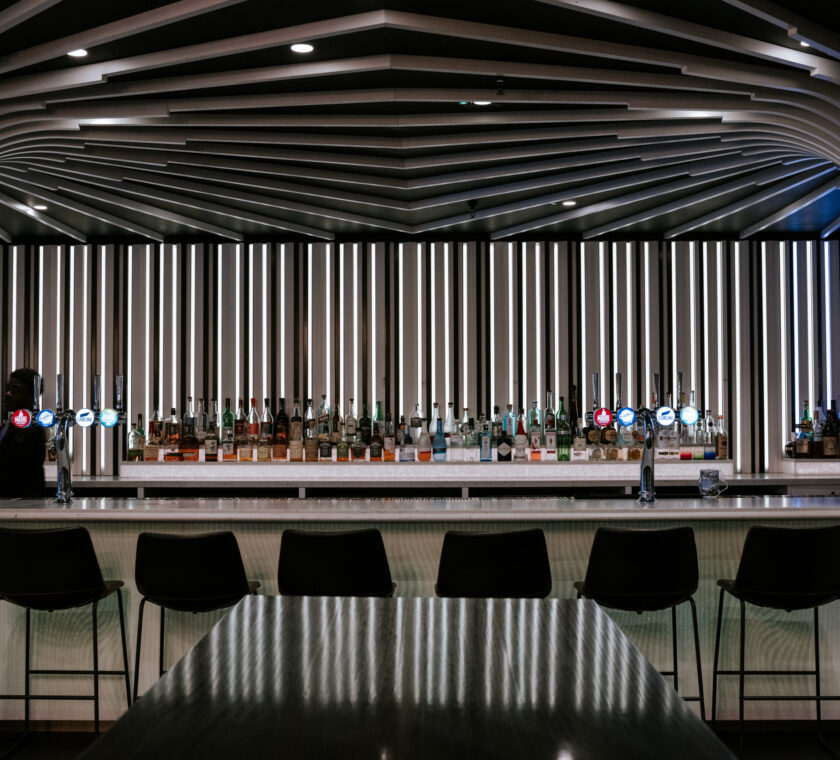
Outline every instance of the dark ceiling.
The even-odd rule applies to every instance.
[[[838,236],[840,219],[840,26],[824,0],[784,0],[788,9],[767,0],[632,0],[520,0],[516,2],[424,2],[229,0],[159,1],[21,0],[0,5],[0,239],[9,242],[207,239],[236,240],[378,238],[774,238]],[[315,45],[308,55],[290,51],[298,41]],[[89,50],[85,58],[65,55],[76,47]]]

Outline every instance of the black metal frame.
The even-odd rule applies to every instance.
[[[142,628],[145,604],[149,599],[145,596],[141,599],[139,607],[135,659],[134,684],[133,699],[135,702],[138,698],[138,692],[140,659],[142,639]],[[159,650],[159,677],[163,676],[165,672],[164,666],[165,614],[165,607],[161,605],[157,605],[160,609]]]
[[[719,675],[739,675],[739,751],[743,754],[744,730],[744,702],[749,701],[814,701],[816,705],[817,733],[821,745],[832,757],[840,758],[839,754],[827,744],[822,732],[821,701],[840,701],[840,695],[822,695],[820,689],[819,624],[819,607],[813,607],[814,625],[815,666],[813,670],[745,670],[745,641],[746,601],[737,597],[740,607],[739,670],[722,670],[718,668],[725,588],[720,588],[715,644],[713,670],[712,725],[716,727],[717,687],[717,679]],[[745,696],[745,677],[753,675],[811,675],[815,677],[815,696],[801,695]]]

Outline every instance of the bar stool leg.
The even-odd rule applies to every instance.
[[[133,702],[138,699],[139,673],[142,637],[142,629],[144,609],[146,602],[146,597],[142,597],[139,607],[135,657],[134,681]]]
[[[676,606],[671,607],[672,619],[672,648],[673,670],[673,676],[674,690],[678,693],[678,666],[677,619]]]
[[[740,605],[740,646],[739,669],[739,753],[743,756],[744,726],[744,688],[745,676],[744,672],[745,668],[745,602],[739,599]]]
[[[162,605],[160,608],[160,630],[159,653],[159,677],[162,677],[164,673],[164,640],[165,618],[165,609]]]
[[[717,685],[720,643],[722,622],[722,618],[724,595],[724,589],[721,588],[719,598],[719,604],[717,620],[713,666],[713,681],[712,704],[711,716],[713,729],[716,727]]]
[[[25,617],[25,631],[26,635],[25,646],[25,733],[29,733],[30,715],[30,648],[31,626],[31,611],[27,606]]]
[[[819,635],[819,621],[818,608],[814,607],[814,635],[815,657],[816,714],[817,718],[817,727],[818,733],[821,733],[821,702],[820,679]]]
[[[129,672],[126,636],[124,614],[121,594],[121,590],[117,588],[117,593],[119,616],[123,661],[124,671],[123,669],[126,691],[127,707],[131,707],[131,692]]]
[[[689,602],[691,607],[694,637],[698,685],[698,690],[701,713],[701,719],[705,722],[706,716],[703,686],[703,681],[700,655],[699,632],[696,605],[692,597],[689,597]]]
[[[98,653],[97,607],[98,602],[94,602],[92,606],[92,622],[93,644],[93,666],[94,688],[94,720],[96,733],[100,733],[99,708],[99,678]]]

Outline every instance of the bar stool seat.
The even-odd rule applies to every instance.
[[[639,613],[671,609],[672,627],[672,650],[673,670],[660,672],[664,675],[673,676],[674,690],[679,691],[677,635],[677,607],[687,601],[691,607],[699,695],[683,697],[686,701],[700,702],[701,717],[705,720],[705,708],[696,605],[693,598],[698,586],[699,572],[693,528],[685,526],[665,529],[634,529],[602,527],[597,530],[591,548],[585,580],[573,583],[579,597],[591,598],[603,607]]]
[[[89,533],[84,527],[54,529],[16,529],[0,528],[0,598],[25,609],[25,693],[21,695],[1,695],[5,699],[20,699],[25,701],[25,734],[29,731],[30,701],[39,699],[60,700],[92,700],[94,704],[94,728],[99,732],[99,677],[116,675],[124,677],[127,706],[131,705],[131,698],[122,597],[123,580],[104,580]],[[36,669],[31,667],[31,611],[52,612],[82,607],[92,604],[93,669]],[[97,604],[115,592],[118,602],[123,664],[123,670],[100,670],[99,665]],[[31,694],[30,679],[32,675],[63,675],[89,675],[93,676],[93,695],[81,695]]]
[[[248,581],[235,535],[229,531],[193,535],[142,533],[138,536],[135,565],[135,578],[138,591],[142,596],[139,607],[135,661],[134,698],[137,699],[142,638],[142,628],[145,604],[149,602],[160,606],[159,651],[159,676],[164,674],[164,650],[165,610],[196,613],[214,611],[234,605],[246,595],[255,593],[261,583],[254,581]]]

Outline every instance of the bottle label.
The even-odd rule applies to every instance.
[[[608,443],[615,443],[617,436],[617,431],[611,427],[604,430],[604,440]]]
[[[243,445],[238,448],[237,452],[239,461],[254,461],[254,450],[252,446],[248,445]]]
[[[534,430],[530,432],[530,448],[533,450],[539,450],[541,447],[541,436],[539,430]]]
[[[796,455],[806,456],[809,452],[809,440],[806,438],[797,438],[795,444]],[[720,444],[718,444],[718,453],[720,450]]]
[[[285,442],[279,443],[275,442],[272,446],[272,459],[278,461],[285,461],[287,457],[287,446]]]
[[[837,457],[838,447],[838,438],[831,436],[823,438],[823,456],[829,458],[833,458]]]
[[[380,461],[382,458],[382,453],[383,449],[382,444],[377,440],[373,440],[370,445],[370,459],[373,460]]]
[[[131,462],[134,461],[143,461],[144,457],[144,449],[129,449],[127,453],[127,461]]]
[[[218,451],[218,440],[214,437],[206,437],[204,442],[205,454],[205,459],[206,461],[209,455],[215,459],[217,455]]]
[[[311,437],[306,439],[304,446],[305,460],[308,461],[318,461],[318,442],[316,438]]]
[[[719,434],[717,441],[717,449],[716,453],[718,459],[728,459],[728,440],[727,436]],[[806,444],[809,442],[805,438]]]
[[[348,418],[346,422],[346,427],[345,425],[346,432],[348,436],[355,436],[357,428],[357,421],[353,418]]]
[[[361,441],[354,441],[350,448],[351,452],[352,459],[357,460],[364,460],[366,448]]]
[[[331,461],[332,457],[332,447],[330,441],[326,441],[322,440],[319,446],[319,459],[322,461]]]
[[[246,428],[246,424],[244,420],[236,420],[234,423],[234,434],[236,438],[240,438],[244,436]]]
[[[556,448],[557,442],[557,435],[555,431],[551,430],[547,430],[545,434],[545,445],[547,452],[554,452]]]
[[[449,447],[459,447],[463,446],[463,435],[459,432],[452,432],[449,437]]]
[[[401,446],[399,452],[399,462],[415,462],[415,450],[413,446]]]
[[[418,428],[422,427],[424,422],[423,418],[415,416],[410,417],[410,426],[413,428]]]
[[[593,428],[588,431],[587,435],[587,439],[590,444],[594,444],[600,440],[600,431]]]
[[[347,441],[342,441],[340,440],[336,447],[336,457],[337,461],[348,461],[349,455],[349,446]]]
[[[509,461],[511,456],[511,447],[506,440],[502,440],[497,449],[499,461]]]
[[[492,442],[490,436],[486,434],[481,436],[480,445],[480,457],[481,461],[492,461]]]
[[[257,447],[257,461],[271,461],[271,448],[267,443],[263,441]]]
[[[303,443],[301,439],[297,438],[293,438],[289,445],[290,461],[303,461]]]
[[[292,439],[302,439],[303,426],[301,421],[292,421],[290,427],[290,435]]]
[[[396,438],[393,436],[386,436],[384,439],[384,451],[394,452],[396,448]]]
[[[223,461],[234,461],[236,458],[236,452],[234,442],[226,440],[222,444],[222,457]]]
[[[261,422],[259,427],[260,433],[260,437],[268,441],[272,440],[272,424],[269,422]]]

